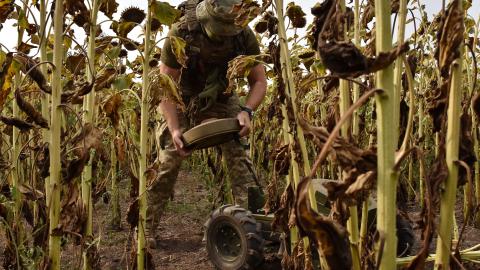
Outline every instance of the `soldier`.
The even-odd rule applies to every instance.
[[[161,147],[158,157],[160,164],[157,179],[149,186],[147,194],[148,202],[146,235],[148,244],[151,248],[155,248],[157,239],[156,230],[158,222],[168,200],[173,193],[176,180],[182,160],[191,153],[183,147],[182,132],[206,119],[215,118],[237,118],[242,128],[239,135],[244,137],[250,133],[250,123],[254,110],[260,105],[266,94],[266,80],[264,67],[260,64],[254,67],[248,76],[250,91],[244,106],[240,106],[237,94],[225,95],[227,83],[226,74],[229,61],[240,55],[258,55],[260,51],[258,42],[253,32],[248,26],[244,28],[238,26],[233,22],[237,15],[233,9],[234,5],[241,3],[241,0],[188,0],[184,7],[185,14],[180,21],[172,26],[168,35],[182,38],[188,43],[186,48],[188,59],[186,67],[182,67],[173,53],[170,41],[167,39],[163,47],[159,72],[168,75],[179,83],[180,89],[184,103],[190,108],[198,108],[181,112],[175,104],[167,100],[162,100],[160,107],[165,122],[162,127],[159,143]],[[220,146],[228,167],[229,177],[232,182],[232,190],[237,204],[244,205],[246,201],[248,187],[255,185],[254,176],[249,165],[250,161],[243,148],[238,142],[233,141]]]

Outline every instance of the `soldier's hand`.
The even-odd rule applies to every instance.
[[[182,133],[180,130],[176,130],[171,133],[173,142],[176,148],[177,152],[180,156],[185,157],[189,156],[191,153],[191,151],[184,148],[184,144],[182,138]]]
[[[244,111],[241,111],[237,116],[237,118],[242,128],[239,133],[240,137],[243,137],[249,134],[250,133],[251,123],[250,117],[248,113]]]

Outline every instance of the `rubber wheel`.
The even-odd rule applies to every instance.
[[[263,253],[264,240],[261,236],[261,224],[257,223],[250,211],[244,209],[239,206],[228,205],[224,205],[213,212],[205,224],[205,237],[208,255],[211,261],[218,269],[225,270],[250,269],[254,269],[263,262],[264,258]]]
[[[397,256],[401,257],[405,257],[410,255],[415,242],[415,238],[413,228],[409,221],[401,215],[397,214],[396,220],[397,234]]]
[[[396,218],[396,224],[397,232],[396,230],[397,240],[397,257],[405,257],[411,255],[412,250],[415,243],[415,236],[413,228],[409,220],[397,213]],[[368,227],[371,233],[374,233],[376,226],[376,209],[372,209],[369,213],[368,220]]]

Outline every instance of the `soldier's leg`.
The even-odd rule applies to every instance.
[[[233,193],[235,200],[235,204],[239,204],[243,207],[247,208],[248,189],[250,187],[258,186],[255,180],[255,175],[251,161],[242,145],[237,141],[232,141],[221,145],[222,154],[225,159]]]
[[[155,179],[147,185],[147,219],[146,230],[145,232],[149,242],[153,242],[156,235],[156,230],[160,219],[165,209],[167,203],[174,193],[174,188],[183,159],[176,151],[169,132],[165,124],[160,132],[160,137],[157,141],[159,149],[158,154],[157,161],[159,165]],[[181,126],[184,127],[184,121],[181,120]],[[153,249],[154,243],[148,243]]]
[[[244,148],[238,141],[231,141],[221,146],[222,153],[226,161],[232,188],[233,194],[235,198],[235,203],[247,208],[248,187],[258,186],[255,180],[255,174],[253,165]],[[239,100],[237,95],[230,97],[226,103],[216,107],[216,109],[222,117],[236,118],[241,109]]]

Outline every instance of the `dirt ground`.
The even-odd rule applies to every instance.
[[[208,199],[208,192],[204,182],[201,177],[184,169],[179,176],[173,201],[169,204],[166,213],[161,222],[161,228],[162,236],[159,248],[151,251],[156,268],[164,270],[204,270],[215,269],[208,259],[202,239],[203,235],[203,225],[211,211],[212,206]],[[129,203],[128,192],[128,180],[124,179],[120,183],[121,196],[120,200],[122,215],[122,230],[111,230],[109,225],[111,205],[100,200],[96,203],[94,213],[94,224],[95,236],[99,244],[98,254],[100,255],[101,269],[110,270],[133,269],[130,265],[131,248],[134,244],[133,235],[125,218]],[[81,269],[82,258],[80,246],[74,245],[67,241],[63,246],[62,259],[62,269]],[[461,250],[480,243],[480,230],[467,225],[461,245]],[[462,228],[462,194],[458,192],[459,197],[457,201],[456,210],[459,230]],[[418,219],[419,214],[419,205],[411,204],[408,208],[410,220]],[[414,247],[414,253],[421,247],[420,231],[417,227],[415,231],[416,243]],[[434,239],[430,248],[430,252],[435,253],[436,238]],[[0,237],[0,251],[4,248],[3,233]],[[466,269],[480,269],[480,265],[468,265]],[[0,261],[3,261],[3,252],[0,252]],[[273,269],[279,269],[278,265]]]
[[[173,201],[169,204],[166,214],[162,219],[160,226],[162,234],[160,247],[151,251],[156,269],[169,270],[181,270],[185,269],[206,270],[214,269],[212,264],[208,260],[205,248],[202,242],[203,234],[203,224],[210,213],[211,205],[207,199],[207,192],[203,182],[200,178],[184,170],[179,176]],[[121,189],[122,229],[118,231],[109,230],[110,206],[100,201],[95,205],[94,220],[95,235],[100,242],[99,251],[102,269],[108,270],[127,269],[132,269],[129,265],[131,253],[131,246],[136,243],[132,242],[133,235],[130,231],[130,227],[124,218],[128,207],[128,184],[125,180],[120,183]],[[68,245],[62,255],[62,269],[80,269],[81,263],[81,251],[78,246]]]

